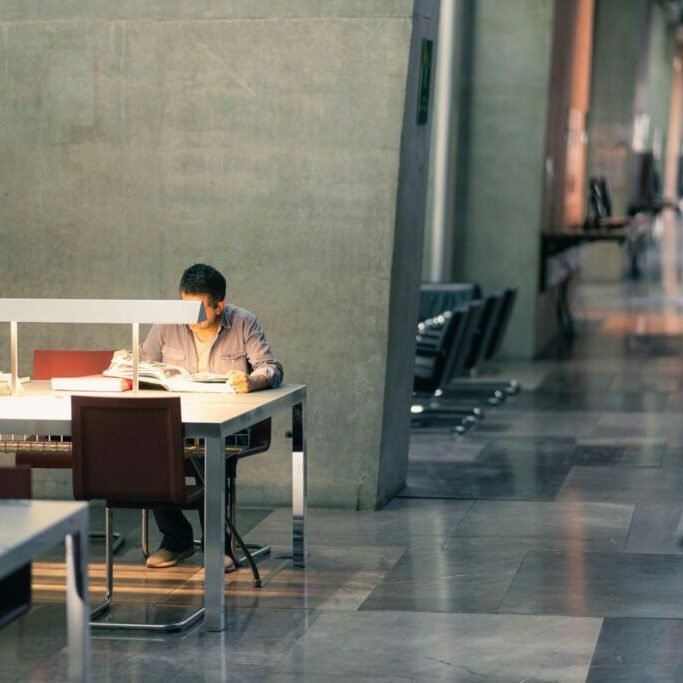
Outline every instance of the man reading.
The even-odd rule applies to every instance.
[[[203,264],[195,264],[184,271],[179,284],[181,299],[203,302],[207,318],[201,323],[186,325],[153,325],[141,348],[140,356],[143,361],[160,361],[184,367],[191,372],[210,372],[228,375],[228,381],[237,393],[242,393],[280,386],[283,378],[283,367],[273,356],[260,322],[250,311],[226,303],[226,278],[213,267]],[[189,557],[194,551],[192,526],[180,510],[160,508],[153,510],[155,520],[163,536],[159,549],[147,558],[147,567],[158,568],[174,566],[179,560]],[[226,534],[225,544],[227,569],[234,565],[230,555],[230,537]],[[200,509],[200,520],[203,526],[203,509]]]

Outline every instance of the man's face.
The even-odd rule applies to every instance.
[[[218,319],[225,305],[224,301],[219,302],[215,307],[212,306],[208,294],[192,294],[181,292],[181,299],[185,301],[201,301],[204,305],[207,318],[204,322],[189,325],[190,329],[194,330],[209,329],[217,325]]]

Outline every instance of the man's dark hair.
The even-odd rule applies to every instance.
[[[179,286],[180,292],[193,295],[199,295],[208,294],[210,306],[214,307],[221,301],[225,300],[226,290],[226,279],[221,273],[211,266],[204,264],[194,264],[185,270],[182,275]]]

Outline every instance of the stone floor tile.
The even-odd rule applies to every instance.
[[[635,553],[662,554],[683,554],[683,545],[675,533],[683,513],[683,504],[636,504],[632,523],[626,546],[626,552]]]
[[[572,469],[557,496],[557,500],[579,500],[595,502],[632,503],[678,503],[683,497],[683,468],[590,467],[577,466]]]
[[[683,618],[683,558],[679,555],[663,555],[584,552],[580,549],[567,548],[564,552],[542,552],[532,551],[527,554],[500,609],[500,613],[533,614],[547,614],[572,616],[637,617],[660,618]]]
[[[322,615],[279,663],[278,671],[301,674],[304,680],[314,680],[333,671],[352,680],[394,680],[508,683],[523,681],[554,681],[558,683],[583,683],[600,629],[601,619],[575,619],[500,615],[363,612],[333,614],[328,612]]]
[[[548,548],[576,547],[585,549],[623,551],[633,516],[633,505],[572,502],[523,502],[477,501],[454,533],[455,538],[486,539],[516,539],[525,546],[532,541],[541,541]]]
[[[452,500],[438,505],[415,501],[392,502],[379,511],[310,510],[307,519],[307,532],[310,544],[329,546],[407,546],[413,536],[449,536],[461,521],[471,506],[471,501]],[[282,545],[291,544],[291,513],[289,509],[282,508],[274,511],[245,536],[249,540],[256,539]]]
[[[666,439],[625,439],[585,437],[577,440],[577,446],[572,458],[573,465],[617,465],[651,467],[662,467],[667,450]]]
[[[495,613],[503,600],[522,562],[527,550],[515,540],[499,540],[484,542],[480,539],[464,538],[452,538],[445,549],[433,548],[407,551],[372,592],[361,606],[362,610],[395,610],[445,612],[474,612]]]
[[[418,460],[409,462],[406,487],[400,493],[400,497],[413,498],[427,497],[465,499],[552,500],[557,496],[570,470],[570,466],[566,464],[539,464],[534,457],[529,458],[519,454],[512,455],[504,451],[490,453],[487,459],[468,463]]]
[[[672,683],[683,680],[683,648],[679,647],[683,639],[683,620],[622,618],[605,618],[603,624],[590,667],[587,683]]]

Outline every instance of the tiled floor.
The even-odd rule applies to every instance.
[[[247,570],[227,575],[228,629],[222,634],[205,633],[201,627],[182,635],[149,638],[98,632],[92,638],[93,681],[399,681],[632,683],[683,682],[683,548],[674,533],[683,512],[683,319],[683,298],[663,294],[655,281],[636,285],[582,286],[577,304],[583,319],[581,335],[564,359],[508,364],[499,371],[522,380],[524,391],[500,407],[488,409],[486,419],[463,438],[441,428],[414,432],[406,490],[380,512],[309,511],[310,565],[302,571],[278,556],[288,551],[290,520],[287,509],[243,511],[240,524],[250,540],[269,541],[275,554],[262,565],[268,576],[262,590],[253,588]],[[50,554],[34,566],[35,607],[29,615],[0,632],[0,681],[65,681],[63,567],[58,554]],[[171,570],[149,571],[140,563],[138,516],[124,511],[115,524],[128,538],[117,569],[116,615],[133,619],[176,615],[202,601],[202,575],[198,556]],[[92,600],[100,596],[102,578],[101,548],[92,547]]]

